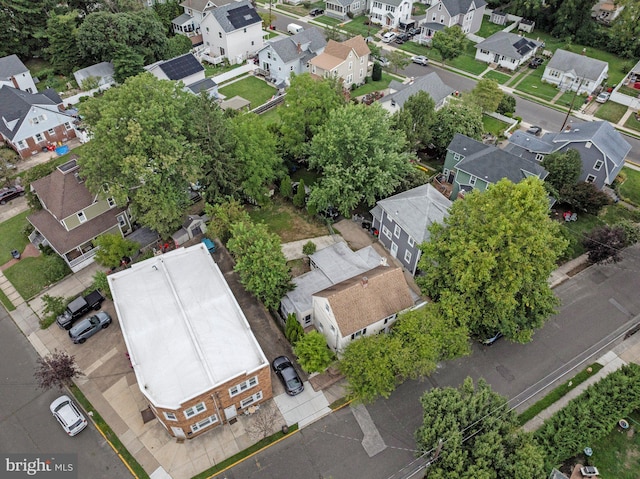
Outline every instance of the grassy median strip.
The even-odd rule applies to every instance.
[[[547,395],[518,416],[519,425],[523,425],[533,418],[542,411],[557,401],[572,390],[577,386],[597,373],[604,366],[596,362],[590,365],[582,371],[553,390]]]
[[[268,437],[264,438],[255,444],[244,450],[228,458],[209,469],[193,477],[192,479],[207,479],[220,472],[232,466],[246,458],[254,454],[285,437],[298,430],[298,425],[296,424],[290,426],[287,433],[280,431]]]
[[[16,309],[12,302],[9,299],[4,293],[4,292],[0,290],[0,301],[7,310],[8,311],[13,311]]]
[[[70,389],[76,399],[86,411],[92,411],[91,417],[93,421],[105,437],[110,443],[125,464],[136,477],[140,479],[149,479],[148,474],[124,446],[116,435],[109,426],[91,404],[77,386],[72,385]]]

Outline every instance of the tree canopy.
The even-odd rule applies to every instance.
[[[432,47],[439,52],[444,62],[457,57],[463,52],[467,41],[465,34],[459,26],[455,25],[456,26],[449,27],[435,33],[432,40]]]
[[[582,168],[582,163],[580,155],[578,151],[574,149],[569,149],[563,152],[555,152],[548,155],[541,161],[541,165],[550,173],[545,179],[545,182],[552,186],[556,192],[560,192],[565,187],[573,187],[578,181]]]
[[[540,477],[544,467],[545,454],[529,434],[518,431],[516,412],[510,411],[506,399],[491,390],[490,386],[481,378],[475,387],[470,377],[458,388],[434,388],[424,394],[420,400],[423,410],[423,424],[415,433],[418,448],[435,459],[428,468],[429,479],[447,479],[453,477],[462,479],[493,478],[497,479],[530,478]]]
[[[362,202],[372,206],[378,198],[390,195],[410,171],[409,155],[405,150],[406,141],[403,134],[392,129],[390,118],[386,111],[376,103],[370,106],[360,104],[356,105],[352,104],[332,111],[326,123],[313,138],[308,167],[322,171],[322,176],[317,184],[312,188],[309,200],[319,211],[331,205],[336,207],[344,216],[350,216],[350,211]]]
[[[468,95],[465,95],[464,99],[467,99],[480,107],[483,112],[495,112],[500,104],[504,96],[504,94],[500,88],[498,82],[492,79],[482,77]]]
[[[184,209],[188,202],[188,186],[199,178],[204,159],[195,145],[186,141],[185,131],[192,126],[184,121],[195,97],[174,83],[160,80],[148,73],[129,78],[121,87],[107,90],[102,97],[92,99],[80,105],[80,111],[93,137],[86,145],[79,162],[89,190],[96,194],[114,197],[119,204],[126,204],[130,198],[132,210],[141,223],[166,236],[180,225]]]
[[[429,94],[424,91],[420,91],[407,99],[403,105],[392,117],[392,122],[395,129],[403,132],[407,139],[409,146],[413,149],[427,148],[433,139],[433,129],[436,115],[435,108],[435,103]]]
[[[474,191],[465,196],[464,201],[454,202],[443,224],[435,223],[430,227],[431,237],[429,242],[421,245],[423,254],[418,265],[425,275],[416,279],[424,292],[440,303],[442,312],[452,320],[468,327],[471,333],[480,336],[501,332],[507,337],[519,342],[529,341],[535,329],[539,328],[554,311],[557,301],[548,284],[549,276],[556,266],[556,260],[568,244],[559,233],[560,225],[549,218],[547,194],[540,180],[532,176],[515,185],[505,178],[484,192]]]
[[[435,117],[434,129],[433,133],[434,137],[433,143],[440,154],[444,154],[448,146],[456,133],[459,133],[480,141],[483,130],[482,113],[479,107],[469,102],[452,101],[444,107],[437,111]]]

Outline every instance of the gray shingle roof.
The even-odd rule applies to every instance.
[[[497,53],[513,59],[520,59],[526,55],[532,50],[541,46],[541,42],[525,38],[514,33],[499,31],[489,37],[476,45],[476,49],[480,49],[487,50],[493,53]]]
[[[234,2],[214,9],[210,11],[216,19],[225,32],[231,32],[247,26],[262,22],[257,12],[253,7],[248,0],[243,0],[239,2]]]
[[[429,239],[428,227],[433,223],[441,223],[447,215],[452,202],[435,189],[431,184],[426,184],[376,202],[377,206],[383,210],[408,234],[419,244]]]
[[[215,87],[217,83],[210,78],[206,78],[196,82],[188,86],[187,88],[196,94],[200,93],[202,91],[208,91]]]
[[[412,84],[403,84],[394,81],[390,84],[390,88],[397,90],[395,93],[385,96],[379,100],[382,103],[391,101],[395,101],[396,105],[401,108],[410,97],[420,91],[424,91],[429,94],[434,101],[436,105],[440,104],[445,98],[452,94],[455,90],[444,83],[437,73],[433,72],[424,76],[416,78]]]
[[[455,16],[461,14],[467,13],[471,8],[472,4],[474,4],[476,10],[487,4],[484,0],[441,0],[447,10],[451,16]]]
[[[538,162],[517,156],[503,150],[497,148],[491,145],[485,145],[475,140],[468,138],[468,140],[477,143],[474,153],[468,155],[456,164],[455,168],[470,174],[489,183],[494,184],[505,177],[516,184],[528,176],[534,175],[544,179],[548,173]]]
[[[112,82],[114,74],[114,68],[112,62],[102,62],[79,70],[73,73],[78,85],[82,86],[83,81],[90,77],[94,77],[100,80],[104,79],[101,84]]]
[[[0,58],[0,80],[9,80],[11,77],[28,71],[26,67],[18,57],[18,56],[14,54],[4,57]]]
[[[608,69],[608,63],[603,61],[592,58],[560,49],[557,49],[546,68],[553,69],[564,72],[575,72],[577,77],[585,78],[591,80],[597,80],[605,69]]]
[[[53,90],[49,89],[42,93],[32,94],[3,84],[0,88],[0,132],[8,139],[12,141],[33,105],[39,106],[59,114],[66,114],[63,112],[59,111],[57,105],[61,103],[61,99]],[[13,128],[8,128],[5,122],[11,124]]]
[[[352,4],[355,0],[332,0],[330,1],[325,2],[328,3],[332,3],[342,5],[340,6],[346,7]]]
[[[310,58],[316,54],[317,52],[325,47],[327,43],[323,32],[319,28],[311,27],[290,37],[282,38],[269,44],[284,63],[288,63],[297,58],[302,60],[306,55]],[[298,45],[300,45],[300,51],[298,51]]]
[[[462,134],[456,133],[454,136],[447,149],[464,157],[471,155],[484,150],[487,146],[479,142]]]

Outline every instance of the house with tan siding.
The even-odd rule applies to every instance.
[[[362,36],[359,35],[343,42],[337,42],[333,40],[329,40],[323,52],[310,60],[309,65],[310,73],[319,77],[328,78],[332,77],[342,79],[344,89],[350,89],[352,85],[358,86],[364,84],[368,73],[369,65],[369,59],[370,50]]]

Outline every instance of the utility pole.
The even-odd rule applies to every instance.
[[[560,131],[564,131],[565,128],[574,105],[575,100],[585,80],[584,76],[580,81],[578,87],[575,91],[568,111],[566,115]]]

